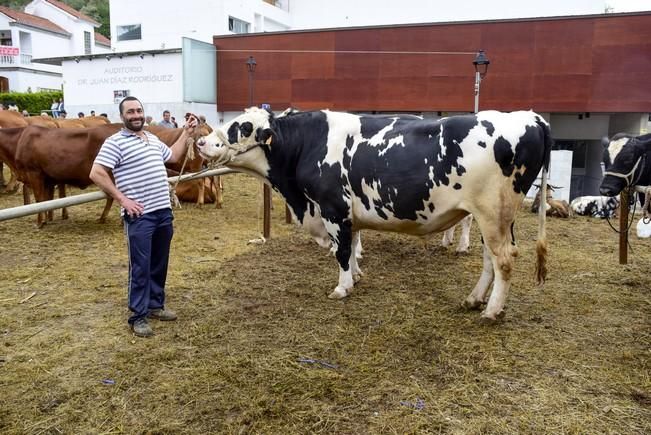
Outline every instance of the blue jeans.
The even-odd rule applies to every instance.
[[[124,229],[127,240],[129,260],[128,305],[133,314],[127,321],[132,325],[136,320],[146,317],[150,310],[164,309],[165,293],[165,287],[171,241],[173,234],[173,217],[171,209],[161,209],[135,218],[124,215]]]

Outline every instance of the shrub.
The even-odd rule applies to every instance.
[[[63,91],[43,91],[45,92],[26,93],[14,92],[4,93],[0,93],[0,102],[6,106],[13,104],[17,105],[20,111],[26,110],[31,114],[40,114],[43,110],[47,110],[49,112],[53,99],[57,100],[63,97]]]

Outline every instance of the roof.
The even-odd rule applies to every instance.
[[[14,20],[16,23],[49,31],[69,36],[71,34],[54,23],[44,18],[22,12],[17,11],[4,6],[0,6],[0,13],[1,13]]]
[[[94,35],[95,39],[95,43],[98,44],[104,45],[108,47],[110,47],[111,43],[110,39],[109,39],[103,35],[95,31]]]
[[[120,58],[132,56],[139,56],[142,58],[146,55],[150,55],[154,56],[160,54],[173,54],[182,53],[182,48],[174,48],[170,49],[165,49],[143,50],[123,52],[102,53],[66,56],[46,58],[33,58],[32,63],[41,63],[60,66],[65,61],[74,61],[78,62],[82,60],[88,60],[104,58],[108,60],[112,58]]]
[[[97,21],[90,17],[80,12],[68,5],[60,1],[56,0],[45,0],[46,3],[49,3],[56,7],[73,16],[77,18],[91,23],[98,26],[101,25]]]

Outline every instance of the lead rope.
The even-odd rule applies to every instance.
[[[176,194],[176,189],[184,172],[184,169],[188,160],[194,159],[194,139],[189,136],[186,140],[186,151],[183,163],[181,169],[175,182],[170,184],[170,189],[169,193],[170,195],[170,199],[174,207],[178,208],[182,208],[179,200]]]

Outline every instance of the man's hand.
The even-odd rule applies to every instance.
[[[194,115],[190,114],[187,119],[185,125],[184,123],[183,129],[189,134],[190,134],[194,133],[194,129],[198,124],[198,120]]]
[[[140,203],[130,199],[126,197],[119,203],[123,208],[125,210],[125,214],[130,217],[135,218],[139,217],[143,214],[144,210],[144,206]]]

